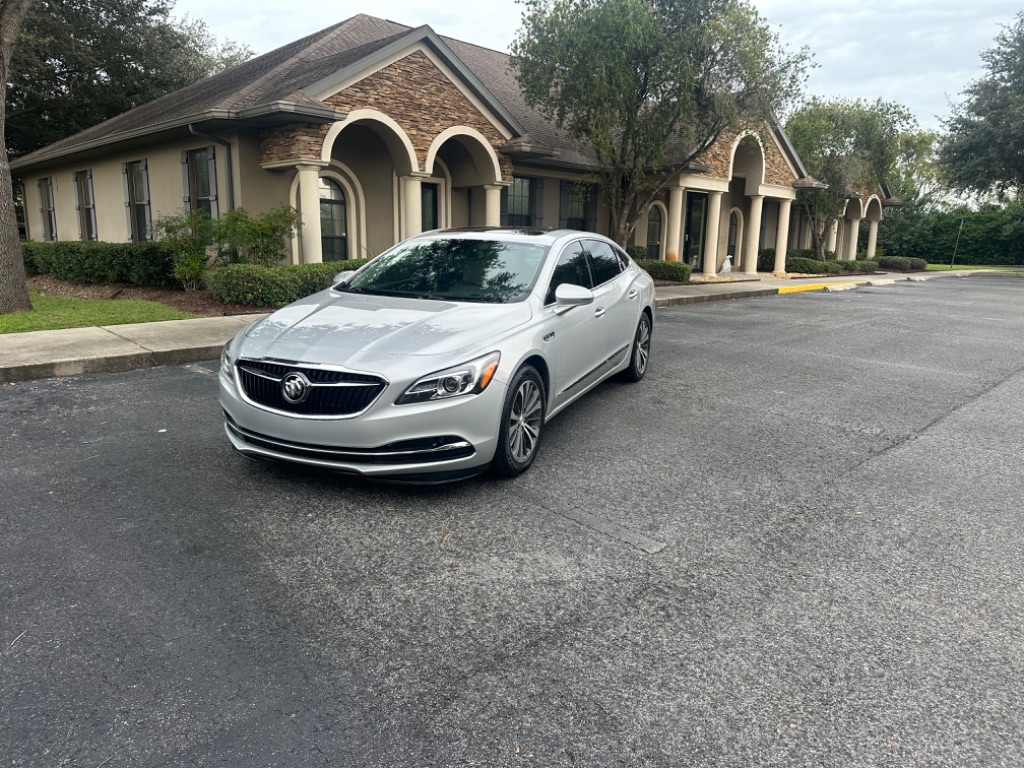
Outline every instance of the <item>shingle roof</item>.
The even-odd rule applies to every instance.
[[[336,73],[355,65],[415,31],[413,27],[363,14],[358,15],[174,92],[17,159],[11,166],[16,169],[49,159],[174,126],[182,126],[204,115],[239,119],[239,113],[283,103],[325,121],[331,120],[332,110],[304,90]],[[578,167],[594,166],[594,153],[559,130],[534,109],[527,105],[510,67],[510,55],[459,40],[435,35],[428,26],[422,28],[424,36],[442,41],[461,64],[487,91],[485,101],[492,100],[522,131],[520,144],[548,150],[544,161]],[[304,120],[298,113],[294,121]]]

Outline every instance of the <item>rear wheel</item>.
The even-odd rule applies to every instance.
[[[543,380],[534,366],[526,365],[521,368],[513,378],[506,395],[499,432],[498,447],[492,464],[496,472],[507,477],[515,476],[525,471],[533,462],[538,450],[544,422],[545,406]]]
[[[642,312],[633,340],[630,364],[621,374],[622,379],[629,382],[638,382],[644,378],[649,364],[652,333],[651,321],[646,312]]]

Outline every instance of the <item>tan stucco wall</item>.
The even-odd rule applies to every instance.
[[[161,216],[176,214],[184,208],[181,151],[210,145],[198,137],[87,160],[24,176],[30,239],[41,239],[43,229],[37,183],[42,178],[51,177],[53,181],[58,240],[79,240],[79,228],[76,208],[76,190],[72,179],[75,172],[91,170],[96,208],[98,240],[110,242],[126,242],[128,238],[122,163],[145,159],[147,163],[152,217],[154,222]],[[226,175],[225,148],[216,144],[218,201],[223,211],[226,204]]]

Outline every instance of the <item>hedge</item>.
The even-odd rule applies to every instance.
[[[786,269],[787,273],[804,274],[821,274],[831,272],[842,272],[841,262],[828,261],[823,262],[816,259],[798,256],[787,256]]]
[[[679,282],[689,282],[692,270],[691,266],[684,262],[675,262],[662,260],[634,259],[638,266],[645,270],[653,278],[659,280],[667,280]]]
[[[45,242],[23,241],[22,248],[26,271],[29,275],[49,274],[62,280],[77,283],[123,283],[140,286],[175,287],[179,285],[173,274],[173,251],[167,244],[159,242],[131,243],[113,243],[86,241]]]
[[[334,275],[341,271],[356,269],[366,263],[366,259],[270,267],[246,264],[233,264],[207,271],[204,281],[208,291],[225,302],[244,305],[280,307],[328,288],[333,282]]]
[[[909,271],[911,268],[911,260],[905,257],[891,256],[885,256],[878,259],[879,266],[884,269],[903,271]]]

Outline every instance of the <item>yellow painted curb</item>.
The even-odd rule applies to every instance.
[[[778,294],[785,294],[810,291],[819,290],[824,290],[830,286],[841,285],[865,285],[869,281],[849,281],[840,283],[831,283],[809,284],[793,286],[785,286],[778,289]]]
[[[804,285],[780,287],[778,292],[781,294],[785,294],[817,290],[823,290],[827,284],[806,284]]]

